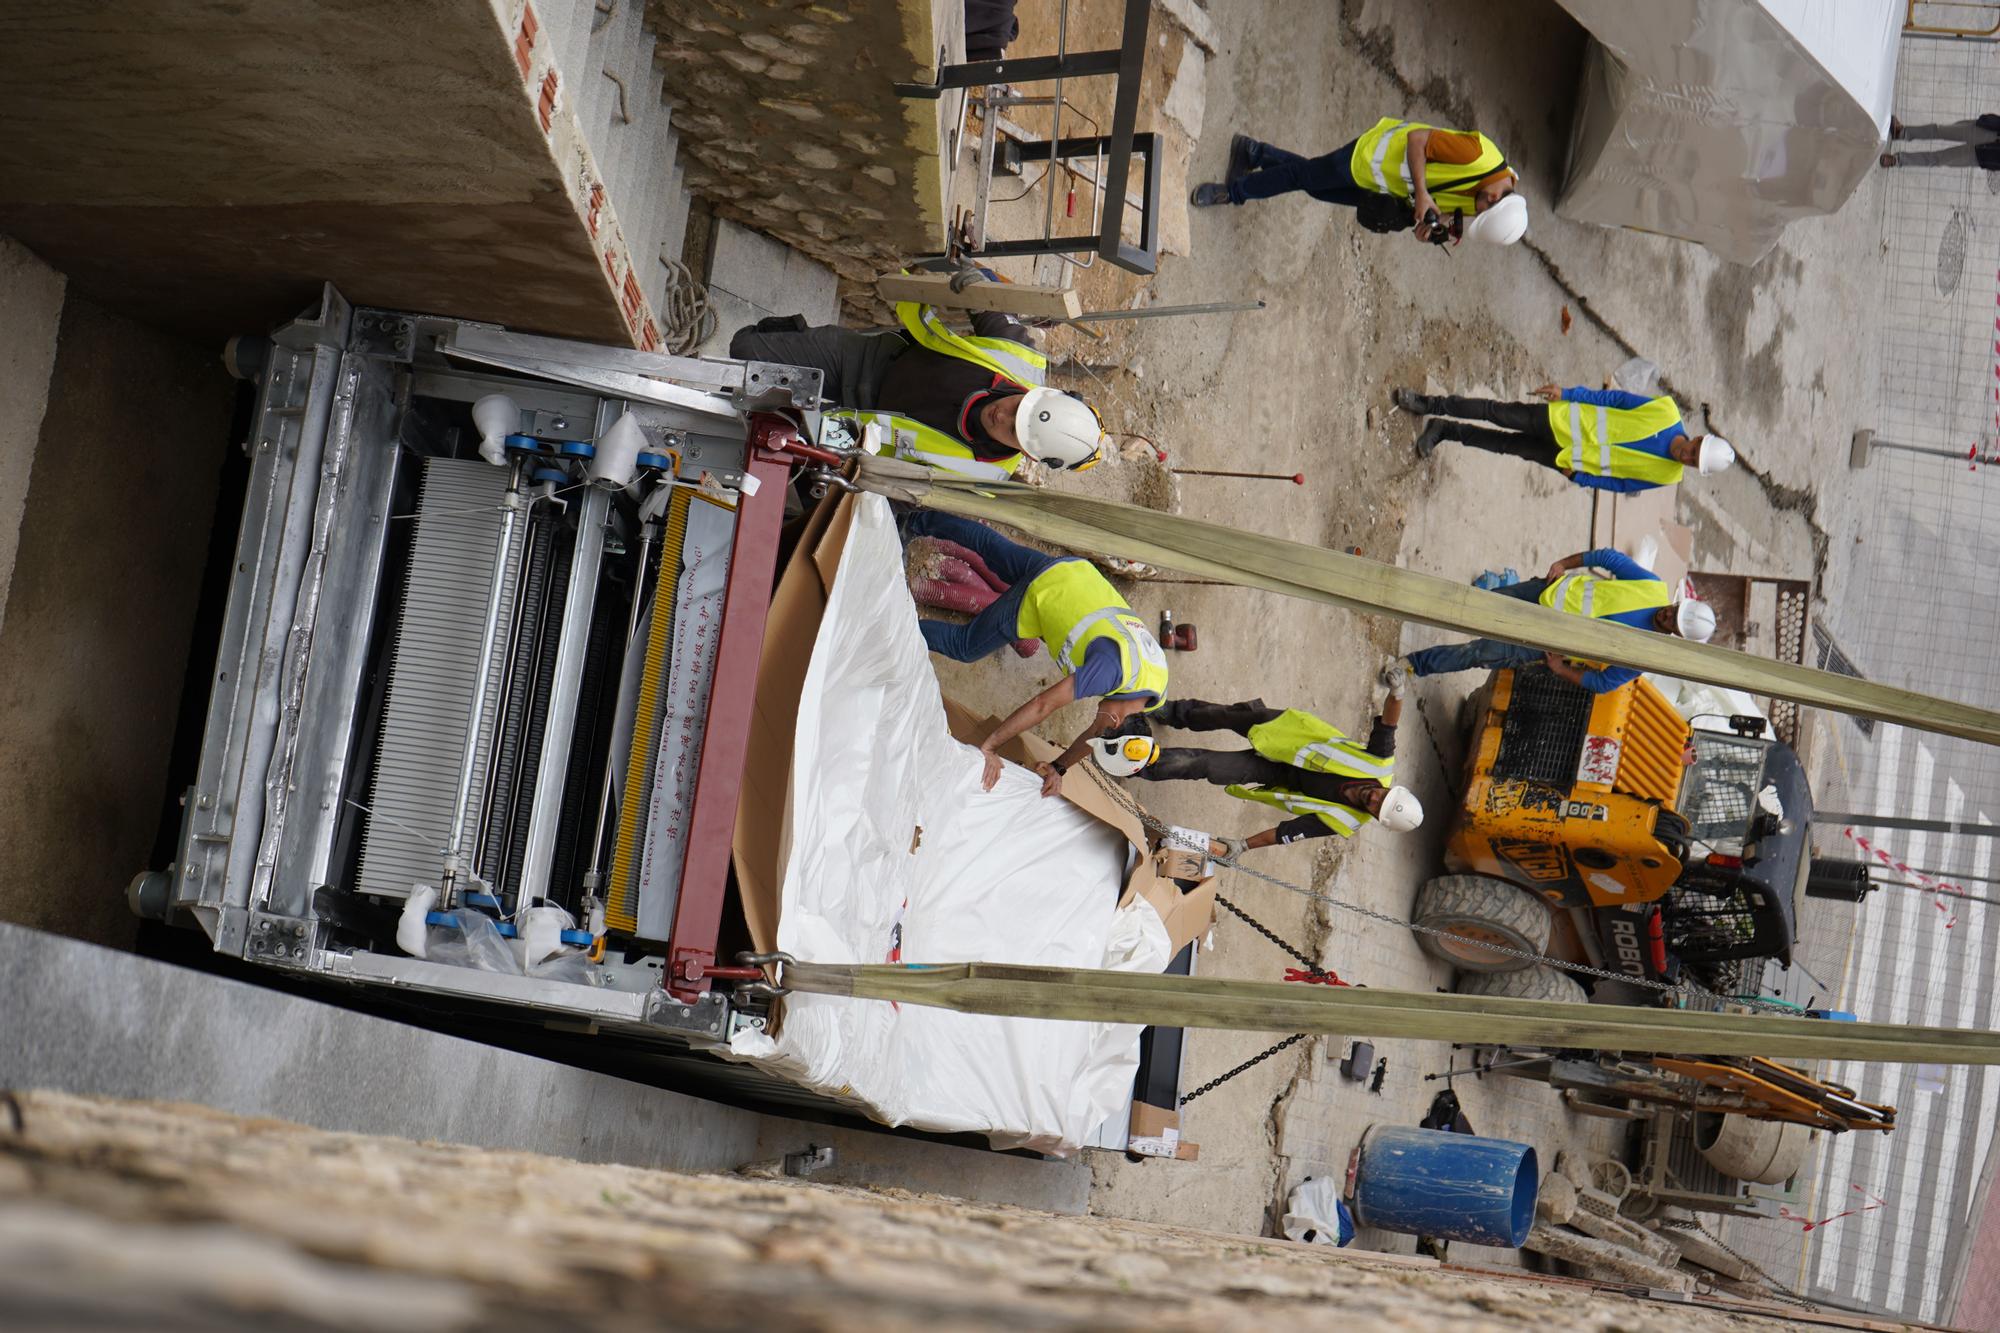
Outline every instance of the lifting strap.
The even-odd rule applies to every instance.
[[[1258,982],[1097,970],[976,963],[914,966],[785,962],[777,984],[792,992],[875,999],[976,1013],[1060,1020],[1424,1040],[1491,1045],[1810,1060],[1850,1060],[1878,1063],[2000,1064],[2000,1033],[1908,1025],[1832,1022],[1816,1019],[1542,1001],[1513,998]]]
[[[864,489],[960,516],[1001,523],[1071,550],[1121,556],[1192,574],[1342,607],[1362,614],[1385,614],[1450,630],[1548,649],[1574,658],[1617,664],[1991,744],[2000,744],[2000,713],[1875,682],[1552,610],[1439,577],[1332,550],[1143,508],[1014,482],[985,482],[939,475],[888,459],[861,458],[855,480]]]

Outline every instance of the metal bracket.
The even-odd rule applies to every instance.
[[[250,961],[299,968],[310,967],[317,952],[317,933],[314,922],[304,919],[254,911],[250,915],[244,956]]]
[[[412,360],[415,349],[414,323],[409,317],[385,311],[363,309],[355,312],[349,349],[357,354],[408,363]]]
[[[682,1003],[663,990],[655,990],[648,997],[645,1019],[651,1025],[686,1036],[696,1043],[724,1044],[732,1032],[730,999],[719,990],[706,991],[691,1003]]]

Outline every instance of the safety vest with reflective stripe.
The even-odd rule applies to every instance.
[[[1023,594],[1015,636],[1040,638],[1064,673],[1073,673],[1082,662],[1091,642],[1106,637],[1117,645],[1122,666],[1119,687],[1106,693],[1151,695],[1146,711],[1159,707],[1166,697],[1169,673],[1164,653],[1156,639],[1099,571],[1087,561],[1073,558],[1061,560],[1033,578]]]
[[[826,414],[827,419],[844,423],[858,442],[869,423],[878,426],[882,439],[881,452],[911,462],[985,480],[1001,480],[1017,472],[1021,456],[1015,453],[993,461],[978,458],[968,443],[951,434],[893,411],[844,408]],[[934,306],[914,302],[900,302],[895,310],[905,331],[920,347],[979,366],[1023,389],[1043,385],[1048,361],[1040,351],[1009,339],[958,333],[946,327]]]
[[[1679,407],[1670,397],[1658,397],[1637,408],[1621,409],[1571,402],[1551,403],[1548,410],[1551,428],[1560,447],[1558,462],[1576,472],[1633,479],[1657,485],[1675,485],[1683,478],[1684,466],[1672,458],[1620,446],[1629,442],[1648,439],[1682,425]]]
[[[846,423],[856,443],[864,439],[865,426],[872,424],[880,428],[883,454],[945,471],[986,480],[1000,480],[1015,474],[1020,463],[1019,453],[993,460],[980,460],[968,445],[957,438],[914,419],[893,412],[843,409],[824,414],[826,420]]]
[[[979,365],[1024,387],[1041,386],[1046,380],[1047,359],[1041,352],[1025,344],[1008,339],[958,333],[946,327],[936,308],[923,303],[901,302],[896,305],[897,318],[912,339],[929,350]]]
[[[1542,605],[1580,616],[1600,618],[1625,612],[1668,606],[1672,599],[1668,585],[1659,579],[1607,579],[1585,571],[1568,573],[1545,588],[1538,599]]]
[[[1373,780],[1387,787],[1393,777],[1394,757],[1377,756],[1345,737],[1344,733],[1318,717],[1302,710],[1290,709],[1270,721],[1251,727],[1246,735],[1255,750],[1267,759],[1310,771],[1335,774],[1344,777]]]
[[[1358,186],[1406,200],[1415,195],[1408,165],[1408,139],[1414,131],[1443,129],[1426,123],[1385,117],[1357,140],[1350,162],[1350,172]],[[1505,154],[1485,135],[1472,131],[1441,130],[1448,133],[1471,134],[1479,142],[1480,152],[1472,163],[1425,162],[1425,184],[1440,212],[1470,214],[1476,211],[1472,190],[1477,184],[1505,165]]]
[[[1333,832],[1344,837],[1352,837],[1363,824],[1374,818],[1364,811],[1335,802],[1311,797],[1284,788],[1231,784],[1224,789],[1231,795],[1249,801],[1277,807],[1295,815],[1314,815]]]

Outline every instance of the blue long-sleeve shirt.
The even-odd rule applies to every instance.
[[[1583,553],[1583,566],[1588,569],[1599,569],[1620,581],[1659,580],[1657,575],[1616,549],[1600,548]],[[1585,672],[1581,678],[1582,686],[1593,693],[1608,693],[1637,678],[1640,672],[1630,668],[1612,665]],[[1642,608],[1599,617],[1644,630],[1652,630],[1656,608]]]
[[[1581,385],[1563,390],[1562,401],[1628,411],[1643,406],[1654,400],[1617,389],[1596,390]],[[1589,474],[1579,470],[1571,474],[1571,481],[1580,486],[1620,493],[1625,493],[1652,488],[1655,484],[1635,479]],[[1667,457],[1672,440],[1686,432],[1678,423],[1648,438],[1621,442],[1620,447]]]

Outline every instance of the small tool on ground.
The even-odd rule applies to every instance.
[[[1269,479],[1287,481],[1300,486],[1305,485],[1305,477],[1303,473],[1285,474],[1181,468],[1171,468],[1172,472],[1178,475],[1188,475],[1256,479]]]

